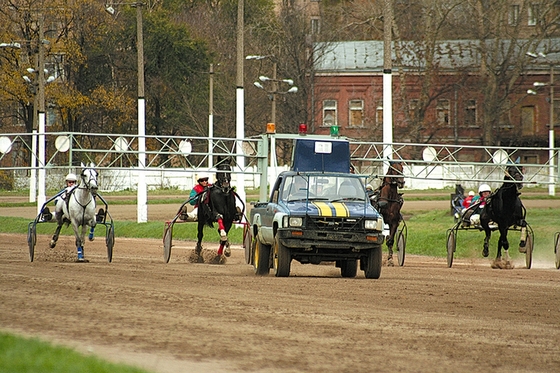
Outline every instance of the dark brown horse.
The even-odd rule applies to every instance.
[[[506,168],[506,172],[503,185],[488,197],[480,218],[481,225],[485,232],[485,236],[483,252],[484,257],[489,256],[489,243],[491,236],[490,222],[497,224],[500,234],[496,258],[492,265],[493,268],[512,268],[510,263],[508,250],[509,244],[507,237],[508,229],[513,226],[517,226],[521,228],[521,238],[519,248],[520,252],[524,252],[526,243],[527,229],[527,224],[525,220],[526,211],[519,197],[519,191],[522,187],[523,176],[521,167],[516,164],[511,164]],[[502,247],[504,249],[505,259],[506,260],[502,261]]]
[[[374,192],[371,198],[373,206],[382,214],[385,224],[389,225],[389,234],[386,240],[386,244],[388,248],[388,259],[387,264],[393,267],[393,246],[397,229],[402,218],[400,211],[404,201],[402,197],[402,193],[398,193],[398,188],[403,188],[405,183],[403,175],[403,163],[399,161],[390,161],[389,168],[387,174],[383,179],[382,184]]]

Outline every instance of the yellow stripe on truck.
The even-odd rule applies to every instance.
[[[319,202],[311,202],[318,210],[320,216],[333,217],[349,217],[349,211],[347,207],[344,203],[337,202],[333,203]]]
[[[347,207],[344,203],[336,202],[332,204],[336,212],[336,216],[339,217],[349,217],[349,211]]]

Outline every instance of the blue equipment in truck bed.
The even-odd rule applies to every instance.
[[[350,149],[348,140],[338,139],[302,139],[296,139],[293,154],[293,162],[291,170],[298,172],[313,171],[331,172],[350,173]]]

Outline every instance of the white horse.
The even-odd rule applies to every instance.
[[[69,191],[65,199],[60,198],[57,202],[56,207],[57,227],[50,243],[51,248],[55,248],[63,223],[67,226],[71,223],[75,234],[78,261],[83,262],[85,261],[83,245],[84,245],[86,231],[88,226],[90,227],[89,240],[93,242],[93,232],[96,225],[96,219],[95,212],[96,206],[95,197],[97,193],[98,186],[97,181],[97,172],[94,168],[95,166],[92,162],[88,168],[82,163],[82,171],[80,177],[81,181],[80,184]],[[78,228],[81,227],[81,232]]]

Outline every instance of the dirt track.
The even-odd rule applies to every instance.
[[[29,262],[26,237],[22,235],[0,234],[0,328],[32,336],[38,336],[116,361],[132,363],[159,372],[307,372],[553,372],[560,367],[558,348],[560,340],[560,272],[549,263],[526,270],[521,262],[512,270],[492,270],[487,260],[455,260],[452,269],[447,268],[445,259],[407,256],[404,267],[383,267],[380,280],[366,280],[360,270],[357,279],[343,279],[333,265],[305,266],[293,262],[290,278],[255,277],[251,266],[244,264],[241,246],[234,246],[232,255],[225,265],[191,264],[187,258],[194,243],[176,239],[170,263],[164,264],[161,240],[116,239],[112,264],[106,262],[106,248],[102,238],[86,245],[87,264],[75,263],[74,237],[62,236],[56,249],[48,249],[49,236],[39,236],[34,263]],[[173,215],[176,206],[167,205],[159,208],[150,205],[151,214]]]

